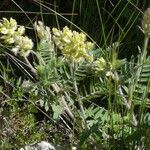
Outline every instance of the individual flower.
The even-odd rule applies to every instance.
[[[15,34],[17,35],[21,35],[20,36],[24,34],[25,32],[25,27],[24,26],[20,26],[20,28],[19,26]]]
[[[52,30],[54,35],[58,37],[60,37],[62,33],[63,32],[57,29],[58,28],[53,28]]]
[[[148,8],[144,14],[142,22],[142,28],[141,28],[143,32],[146,36],[150,37],[150,8]]]
[[[75,61],[79,62],[81,59],[85,59],[90,62],[91,61],[93,61],[93,56],[89,54],[89,50],[91,50],[93,48],[94,44],[86,41],[86,36],[85,34],[74,31],[71,31],[67,26],[62,29],[64,30],[58,30],[57,28],[53,28],[52,31],[54,35],[53,38],[56,45],[62,52],[63,55],[70,61]]]
[[[0,37],[0,39],[1,39],[5,42],[3,43],[9,44],[13,44],[15,42],[14,37],[13,35],[4,35]]]
[[[18,46],[14,47],[10,50],[16,55],[19,53],[20,47]]]
[[[93,60],[93,56],[92,55],[89,55],[85,56],[85,58],[88,62],[92,62]]]

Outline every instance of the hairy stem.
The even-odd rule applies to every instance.
[[[131,110],[132,109],[131,105],[132,107],[131,102],[132,101],[127,100],[124,95],[120,84],[119,86],[119,90],[118,88],[119,92],[119,93],[122,98],[125,105],[128,110]],[[132,116],[132,124],[135,126],[137,126],[138,123],[134,113],[133,111]]]
[[[80,110],[82,114],[82,119],[85,126],[86,127],[87,127],[86,122],[86,117],[83,105],[79,95],[78,87],[77,86],[75,74],[76,66],[76,62],[73,62],[71,69],[71,71],[73,78],[73,83],[75,92],[77,96],[77,100],[80,108]]]
[[[149,39],[149,37],[145,36],[144,41],[143,49],[141,58],[141,62],[140,62],[142,65],[145,59],[147,54],[147,50]]]
[[[35,74],[33,75],[37,75],[36,69],[33,67],[27,58],[28,57],[24,57],[25,62],[28,66],[32,72],[33,73]]]

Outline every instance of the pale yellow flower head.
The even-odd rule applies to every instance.
[[[17,28],[17,23],[15,19],[10,18],[10,20],[8,20],[5,18],[3,18],[3,23],[0,23],[0,33],[3,34],[10,34],[10,35],[14,34],[14,33]]]
[[[27,37],[28,36],[16,36],[16,44],[17,46],[15,47],[19,48],[20,55],[24,56],[28,56],[30,52],[30,50],[32,50],[34,44],[33,44],[32,40]]]
[[[46,26],[44,26],[43,22],[39,21],[37,22],[39,23],[35,22],[34,27],[36,29],[38,36],[40,39],[51,40],[51,37],[50,28]]]
[[[5,44],[13,44],[14,47],[13,47],[11,51],[16,55],[18,54],[23,56],[27,56],[30,52],[30,51],[33,47],[33,43],[31,39],[30,40],[27,36],[23,36],[23,35],[25,32],[25,27],[23,26],[17,26],[17,23],[15,19],[11,18],[9,19],[11,20],[9,20],[5,18],[4,17],[2,22],[0,22],[0,39],[2,39]]]
[[[94,64],[96,72],[102,71],[106,69],[107,67],[107,63],[103,57],[99,58],[94,62]]]
[[[142,24],[142,30],[145,35],[149,37],[150,37],[150,8],[148,8],[144,14]]]
[[[44,25],[43,22],[39,21],[34,23],[34,27],[37,32],[38,38],[39,36],[40,42],[41,44],[46,45],[47,49],[51,51],[54,51],[54,44],[51,37],[51,33],[50,28]]]
[[[11,44],[15,42],[14,39],[14,37],[13,37],[16,31],[17,27],[17,23],[15,19],[10,18],[10,20],[8,20],[5,18],[3,18],[3,20],[0,24],[0,33],[2,36],[1,35],[0,39],[3,39],[6,44]]]
[[[56,45],[62,52],[63,55],[70,61],[75,61],[79,62],[80,60],[85,59],[88,61],[93,61],[93,56],[88,53],[88,51],[93,49],[94,44],[86,41],[86,35],[84,33],[80,33],[75,31],[71,31],[67,26],[62,29],[64,30],[58,30],[57,28],[53,28],[52,31],[54,35],[53,38]]]

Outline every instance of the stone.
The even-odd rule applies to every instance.
[[[53,147],[55,146],[53,146],[49,143],[45,141],[41,141],[41,142],[33,144],[28,145],[23,148],[19,149],[22,150],[57,150]]]

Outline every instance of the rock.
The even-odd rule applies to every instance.
[[[37,144],[39,148],[39,150],[55,150],[54,146],[53,146],[47,142],[43,141],[42,142]]]
[[[28,145],[23,148],[19,149],[22,150],[55,150],[54,146],[53,146],[49,143],[45,141],[41,141],[41,142],[33,144]]]

